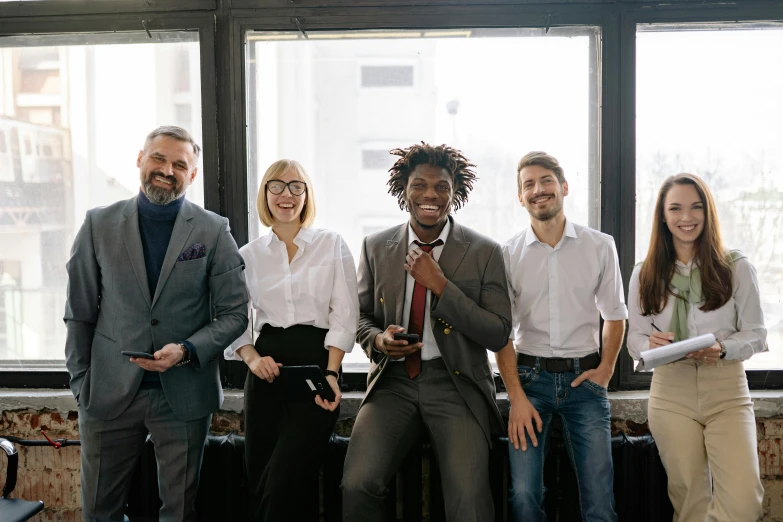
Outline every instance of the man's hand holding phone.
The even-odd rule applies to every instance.
[[[391,325],[382,333],[377,335],[375,339],[375,348],[379,351],[386,354],[393,359],[399,359],[411,353],[421,350],[423,344],[419,342],[418,335],[414,334],[405,334],[405,329],[398,325]]]

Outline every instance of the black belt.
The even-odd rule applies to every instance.
[[[594,369],[598,367],[601,359],[599,353],[596,352],[581,358],[555,358],[539,357],[521,353],[517,353],[517,364],[536,368],[537,358],[540,362],[540,369],[552,373],[573,372],[575,367],[575,361],[579,361],[579,367],[580,371],[584,371]]]

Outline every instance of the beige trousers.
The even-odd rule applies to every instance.
[[[743,365],[740,361],[720,361],[715,365],[707,365],[689,360],[685,360],[655,368],[650,393],[648,421],[668,477],[668,494],[673,505],[675,522],[756,522],[762,514],[763,488],[761,484],[758,458],[756,424]]]

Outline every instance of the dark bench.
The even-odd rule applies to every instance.
[[[619,435],[612,438],[615,479],[614,493],[619,520],[632,522],[671,522],[673,512],[666,493],[666,476],[651,435],[635,437]],[[244,438],[235,433],[223,436],[211,436],[207,439],[197,504],[200,521],[221,522],[246,520],[246,493],[243,469]],[[387,501],[387,520],[410,522],[426,520],[433,522],[445,521],[438,467],[431,464],[431,446],[425,441],[408,455],[396,478],[392,483]],[[580,520],[576,480],[557,430],[554,430],[545,472],[547,490],[546,505],[550,521],[576,522]],[[132,521],[155,521],[160,503],[157,493],[156,466],[152,444],[148,441],[134,476],[130,492],[128,514]],[[325,457],[322,478],[322,512],[324,522],[341,522],[341,502],[340,485],[348,438],[333,436]],[[497,521],[508,521],[508,472],[506,439],[499,439],[494,446],[491,456],[491,485],[495,500]]]

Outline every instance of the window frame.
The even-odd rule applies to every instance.
[[[589,135],[598,142],[589,148],[600,152],[593,160],[600,175],[600,229],[615,238],[626,290],[634,263],[635,229],[635,31],[638,23],[717,23],[783,21],[783,0],[763,1],[752,0],[731,6],[719,1],[675,0],[657,5],[645,0],[494,0],[488,5],[467,5],[460,0],[426,0],[415,7],[405,0],[331,0],[326,6],[319,0],[193,0],[184,7],[177,0],[86,0],[76,3],[66,0],[0,2],[0,36],[17,35],[139,31],[144,20],[150,30],[198,30],[200,51],[205,207],[229,218],[235,239],[240,246],[248,241],[247,150],[245,89],[253,88],[245,79],[244,39],[246,30],[295,31],[298,23],[305,30],[392,29],[458,29],[466,27],[550,27],[584,25],[600,27],[600,93],[600,107],[590,107],[599,130]],[[0,387],[67,388],[67,372],[31,370],[0,372]],[[623,348],[609,388],[619,390],[648,389],[650,376],[634,374],[632,361]],[[783,371],[747,371],[751,388],[783,389]],[[220,361],[222,385],[241,389],[245,372],[243,363]],[[363,389],[366,375],[362,373],[345,374],[345,383],[349,389]]]
[[[403,7],[356,7],[341,9],[321,9],[317,14],[297,8],[288,10],[290,16],[259,16],[254,12],[232,20],[233,67],[239,67],[242,73],[241,84],[246,84],[249,92],[255,92],[254,78],[245,79],[244,60],[244,48],[245,36],[248,31],[290,31],[300,29],[306,31],[387,30],[400,29],[437,30],[487,28],[533,28],[587,26],[598,27],[600,32],[613,21],[611,16],[602,9],[588,9],[584,11],[576,7],[551,6],[545,11],[539,6],[520,5],[498,6],[472,6],[454,14],[452,7],[440,6],[426,10]],[[600,105],[607,102],[597,93],[595,107],[591,106],[589,119],[598,131],[589,133],[590,169],[602,178],[606,175],[599,159],[604,150],[595,155],[598,145],[608,143],[604,136],[598,136],[602,131]],[[247,151],[248,133],[255,143],[254,128],[247,117],[254,112],[248,105],[244,92],[236,84],[230,91],[240,96],[231,100],[232,107],[242,107],[242,119],[233,121],[233,136],[242,136],[241,148]],[[237,361],[227,361],[224,384],[230,387],[242,387],[247,373],[246,365]],[[344,387],[352,391],[364,388],[365,373],[344,373]],[[236,184],[230,192],[233,197],[242,198],[247,210],[249,180],[232,179]],[[243,165],[232,164],[226,171],[247,173],[248,157],[241,155],[239,140],[235,140],[234,153],[227,156],[246,160]],[[599,32],[597,47],[597,61],[601,64],[600,48],[602,39]],[[242,244],[248,242],[250,229],[255,225],[250,223],[244,236]],[[598,84],[598,80],[589,82],[592,90]],[[595,186],[606,187],[604,183],[593,183],[590,188]],[[232,206],[241,205],[240,200],[233,200]],[[599,196],[599,201],[603,201],[603,191]],[[243,226],[234,221],[232,226]],[[410,16],[413,10],[419,16]],[[231,77],[236,81],[238,74]],[[516,20],[512,25],[508,20]],[[414,70],[417,77],[420,71]]]
[[[174,16],[157,13],[153,15],[87,16],[24,18],[15,18],[26,15],[14,11],[12,17],[0,16],[0,37],[33,35],[67,35],[115,32],[137,32],[144,29],[143,20],[150,31],[198,31],[201,75],[202,133],[204,200],[204,207],[220,214],[219,197],[218,161],[217,100],[215,82],[215,36],[213,15],[204,13],[178,13]],[[29,368],[0,370],[0,387],[19,388],[67,388],[69,381],[67,371]],[[48,6],[53,8],[60,2],[33,2],[30,6],[22,5],[18,12],[25,13],[34,6],[44,9]],[[165,0],[166,4],[173,3]]]
[[[774,5],[753,3],[741,6],[686,5],[684,1],[669,9],[650,9],[640,6],[629,6],[641,0],[628,1],[622,12],[620,25],[621,71],[627,73],[620,76],[621,89],[620,98],[621,131],[619,148],[622,152],[620,164],[620,197],[617,215],[624,217],[619,230],[618,252],[625,290],[627,296],[629,281],[635,264],[636,130],[635,112],[636,106],[636,42],[637,26],[643,24],[670,24],[675,27],[690,24],[714,24],[718,27],[736,23],[748,23],[783,22],[783,2],[778,2]],[[634,363],[625,347],[620,354],[612,384],[619,390],[649,390],[652,374],[634,372]],[[783,370],[745,370],[750,389],[783,389]]]

